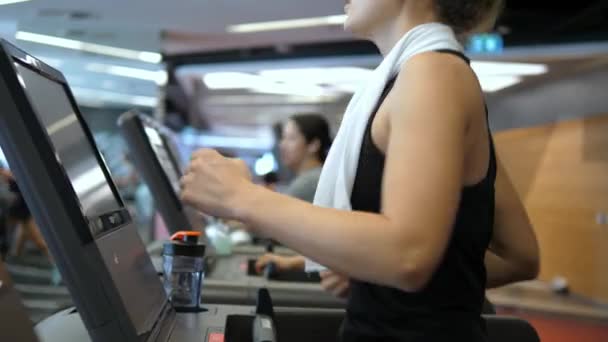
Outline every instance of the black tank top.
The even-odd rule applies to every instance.
[[[486,274],[484,259],[492,234],[494,215],[494,183],[496,175],[496,163],[492,139],[490,134],[490,159],[487,173],[484,179],[475,185],[463,187],[461,198],[451,237],[444,257],[429,283],[424,289],[416,293],[409,293],[394,288],[353,280],[347,307],[347,314],[342,331],[342,341],[460,341],[475,342],[486,341],[484,324],[481,318],[482,306],[485,296]],[[394,79],[387,84],[374,112],[369,119],[360,151],[360,157],[351,197],[352,210],[379,213],[385,157],[372,140],[371,129],[374,118],[381,104],[394,85]],[[454,53],[469,62],[467,58],[458,52],[446,50],[439,52]]]

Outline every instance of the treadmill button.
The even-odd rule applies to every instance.
[[[212,332],[214,333],[210,333],[209,337],[208,342],[224,342],[224,334],[222,333],[216,332]]]

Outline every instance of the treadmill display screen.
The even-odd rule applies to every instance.
[[[180,191],[180,179],[181,177],[169,153],[159,132],[155,129],[151,127],[144,125],[144,129],[149,142],[163,170],[168,177],[174,191],[177,195]]]
[[[81,205],[84,215],[90,218],[121,209],[120,202],[111,188],[90,142],[87,138],[62,85],[51,80],[15,62],[19,78],[39,119],[44,126],[57,154],[58,161],[62,164]]]

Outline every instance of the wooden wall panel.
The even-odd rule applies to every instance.
[[[563,122],[545,126],[500,132],[495,134],[496,148],[526,205],[540,243],[541,251],[541,280],[550,280],[556,276],[563,276],[567,278],[574,292],[608,302],[608,226],[596,223],[596,215],[600,212],[608,213],[608,114],[574,121]]]

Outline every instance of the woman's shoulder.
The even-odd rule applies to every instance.
[[[418,54],[412,57],[401,66],[401,70],[396,80],[396,86],[402,86],[414,82],[418,84],[422,82],[435,84],[458,91],[463,90],[463,86],[468,83],[472,86],[476,85],[477,79],[473,70],[465,59],[456,54],[437,51],[430,51]]]
[[[321,173],[322,169],[320,168],[315,168],[303,172],[297,176],[290,184],[286,190],[286,194],[295,197],[311,202],[312,202]]]
[[[292,182],[292,184],[308,185],[316,187],[316,183],[317,183],[320,177],[322,170],[321,166],[320,168],[315,168],[308,170],[305,171],[299,174]]]
[[[413,57],[402,66],[392,90],[387,99],[389,111],[401,115],[404,108],[411,108],[414,112],[422,108],[430,108],[441,109],[436,112],[446,112],[441,107],[447,108],[451,112],[467,113],[476,108],[483,95],[477,76],[465,60],[456,55],[438,52],[425,52]]]

